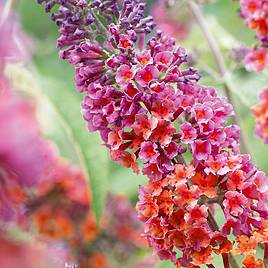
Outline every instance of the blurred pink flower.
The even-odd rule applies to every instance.
[[[260,101],[255,105],[251,108],[253,114],[255,118],[256,122],[255,132],[258,137],[262,138],[265,144],[268,144],[268,87],[266,87],[261,93],[259,97]]]
[[[6,222],[17,220],[22,218],[24,210],[24,204],[26,200],[26,196],[24,191],[16,181],[16,177],[11,174],[4,171],[0,168],[0,186],[1,184],[0,191],[0,220]]]
[[[162,0],[158,0],[153,6],[151,12],[152,15],[157,25],[157,29],[158,27],[165,35],[173,37],[179,40],[181,40],[185,39],[188,33],[189,25],[190,25],[189,20],[185,24],[183,20],[184,19],[178,19],[178,16],[174,16],[166,6],[166,2]]]
[[[0,76],[3,70],[4,65],[7,61],[10,62],[15,62],[29,59],[31,55],[32,43],[29,37],[24,33],[22,31],[17,19],[16,14],[12,13],[6,16],[3,15],[4,8],[2,3],[0,3],[0,14],[2,14],[0,18],[0,36],[3,38],[0,38]]]
[[[48,164],[48,160],[51,159],[53,154],[51,146],[46,142],[40,134],[34,113],[34,109],[30,103],[14,95],[6,90],[7,85],[1,84],[0,85],[0,92],[1,96],[0,101],[0,166],[16,175],[18,181],[21,185],[28,186],[35,185],[40,179]]]
[[[10,89],[6,81],[0,79],[0,168],[0,220],[5,222],[14,221],[19,221],[22,217],[24,213],[24,208],[26,197],[26,188],[34,186],[38,184],[44,176],[50,164],[54,159],[54,153],[49,143],[44,140],[39,131],[35,117],[33,107],[30,102],[13,94]]]
[[[268,52],[267,48],[262,46],[258,46],[258,47],[250,49],[249,50],[244,60],[246,67],[247,70],[249,71],[260,72],[264,70],[268,65]]]
[[[43,267],[58,268],[63,267],[67,259],[67,255],[64,249],[60,248],[56,245],[49,243],[43,243],[40,241],[33,241],[29,242],[23,241],[18,241],[12,240],[8,238],[1,233],[0,236],[0,267],[15,268],[19,267],[22,268],[39,268]]]

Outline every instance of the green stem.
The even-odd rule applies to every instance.
[[[102,34],[106,36],[108,36],[108,31],[104,25],[101,21],[96,13],[92,11],[92,13],[95,19],[95,24],[96,24],[100,34]]]
[[[210,226],[210,228],[214,231],[219,231],[219,228],[217,223],[215,219],[210,211],[208,211],[208,222]],[[227,257],[232,268],[239,268],[239,267],[233,255],[229,253],[227,256]],[[225,264],[226,261],[226,257],[223,260]],[[229,266],[223,266],[226,268]]]
[[[209,26],[206,21],[198,5],[193,1],[189,1],[188,5],[196,21],[200,27],[207,42],[213,56],[218,69],[219,74],[223,79],[224,85],[223,89],[226,96],[228,100],[232,105],[234,109],[235,114],[234,117],[234,122],[238,125],[239,125],[241,130],[240,139],[241,151],[248,154],[249,150],[248,145],[246,139],[242,130],[240,119],[238,114],[236,110],[235,104],[231,93],[231,90],[228,84],[224,79],[227,72],[227,71],[223,57],[215,39],[209,28]]]

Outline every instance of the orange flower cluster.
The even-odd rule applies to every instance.
[[[73,258],[80,268],[96,268],[117,267],[112,264],[114,261],[128,265],[130,263],[139,267],[139,261],[130,258],[138,253],[140,249],[146,247],[146,240],[141,237],[142,228],[134,209],[130,204],[125,196],[117,195],[118,196],[108,195],[107,202],[107,206],[100,224],[98,227],[94,216],[91,210],[91,198],[85,178],[81,170],[59,161],[52,170],[46,177],[36,190],[35,197],[28,202],[28,211],[32,218],[34,226],[39,234],[51,241],[62,241],[73,254]],[[153,258],[146,267],[153,267],[155,261]],[[113,262],[109,257],[112,256]]]
[[[212,253],[221,254],[229,253],[232,248],[232,243],[224,236],[213,229],[209,219],[211,215],[208,206],[201,203],[205,193],[214,198],[217,181],[209,178],[200,190],[198,185],[203,183],[201,180],[202,174],[196,174],[192,166],[187,167],[184,165],[177,165],[174,174],[160,181],[150,182],[147,186],[140,189],[140,200],[137,206],[140,219],[145,222],[145,234],[150,244],[162,259],[171,259],[179,267],[199,267],[202,263],[211,264],[213,260]],[[184,253],[181,259],[177,259],[176,248]]]
[[[256,126],[255,131],[257,136],[263,139],[266,144],[268,143],[268,88],[267,88],[263,90],[260,96],[260,102],[253,107],[252,108],[252,112],[255,117],[256,121]]]
[[[265,244],[268,239],[268,223],[264,223],[262,227],[258,230],[254,232],[253,232],[252,236],[248,237],[244,235],[237,237],[236,242],[232,251],[233,255],[244,255],[245,257],[242,263],[242,268],[264,268],[265,266],[263,260],[259,259],[256,259],[254,255],[256,254],[257,248],[259,245],[263,245],[265,252],[264,254],[266,254],[266,249],[267,245]]]
[[[29,208],[32,212],[33,221],[36,225],[39,232],[53,239],[64,239],[76,244],[82,241],[90,241],[94,240],[97,234],[97,228],[94,216],[90,210],[90,200],[91,198],[87,186],[86,180],[81,170],[73,167],[64,163],[58,163],[58,166],[56,163],[51,174],[47,174],[47,178],[40,185],[37,190],[37,198],[30,203]]]
[[[263,261],[259,259],[257,260],[254,259],[256,258],[252,255],[247,255],[243,261],[243,263],[241,264],[243,264],[242,268],[265,268]]]
[[[47,267],[51,268],[55,268],[64,267],[64,263],[68,261],[68,257],[65,251],[58,247],[57,243],[47,243],[45,244],[38,240],[34,239],[30,239],[24,240],[21,238],[16,238],[10,234],[7,234],[6,229],[5,232],[2,229],[0,232],[0,267],[3,268],[42,268]]]
[[[254,256],[257,246],[263,244],[265,247],[268,240],[268,230],[266,222],[267,210],[261,206],[261,202],[255,207],[256,202],[249,199],[262,195],[253,190],[252,184],[261,185],[263,173],[257,172],[250,184],[245,178],[245,168],[253,169],[244,162],[243,166],[226,176],[207,175],[200,170],[195,170],[193,166],[177,164],[174,173],[159,181],[151,181],[145,186],[140,188],[140,194],[137,209],[140,219],[145,223],[145,235],[150,245],[161,259],[169,259],[178,267],[199,267],[203,264],[213,268],[213,253],[220,255],[228,261],[228,253],[245,256],[243,268],[258,268],[264,262],[257,260],[255,266],[247,266],[255,261]],[[213,218],[213,212],[210,204],[217,204],[222,206],[226,222],[220,227]],[[232,228],[235,240],[229,237]],[[241,193],[233,189],[242,189]],[[260,216],[256,216],[256,210]]]

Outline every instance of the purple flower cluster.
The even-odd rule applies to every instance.
[[[106,30],[105,27],[112,22],[117,22],[121,30],[129,30],[133,29],[138,33],[150,33],[154,27],[154,23],[151,16],[144,18],[143,13],[144,15],[145,4],[140,0],[127,0],[123,1],[115,0],[106,0],[102,1],[98,0],[94,0],[89,3],[85,0],[36,0],[40,4],[44,4],[46,12],[52,12],[51,17],[53,21],[55,21],[60,28],[59,31],[61,35],[57,43],[57,44],[60,49],[78,44],[83,40],[89,39],[93,40],[98,36],[104,34]]]
[[[134,30],[138,33],[150,33],[155,25],[151,16],[144,18],[145,3],[140,0],[126,0],[122,1],[114,0],[106,0],[102,1],[98,0],[93,0],[89,7],[96,8],[103,17],[110,23],[111,21],[115,23],[117,22],[118,26],[123,30]]]
[[[206,172],[222,173],[228,160],[228,155],[221,150],[229,148],[237,154],[239,139],[239,131],[237,126],[225,126],[226,118],[233,114],[232,108],[223,97],[218,97],[214,89],[203,87],[194,82],[200,78],[197,72],[191,68],[183,70],[180,66],[188,59],[184,49],[176,47],[173,40],[159,34],[149,40],[145,49],[141,50],[135,49],[129,35],[126,47],[106,60],[105,67],[105,75],[109,74],[109,85],[101,85],[101,83],[87,83],[88,79],[75,79],[79,88],[87,93],[82,105],[84,117],[91,131],[99,131],[105,143],[111,150],[111,155],[114,160],[131,167],[137,172],[136,159],[141,159],[144,163],[142,170],[144,174],[153,180],[161,179],[174,170],[176,164],[181,154],[192,151],[194,161],[203,165],[206,161]],[[115,50],[121,46],[123,36],[114,35],[111,39],[116,45]],[[128,56],[132,54],[132,63]],[[216,161],[220,165],[215,167]]]

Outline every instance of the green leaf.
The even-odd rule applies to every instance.
[[[80,100],[77,93],[66,90],[63,82],[59,83],[58,81],[45,79],[42,83],[43,92],[47,95],[63,119],[69,127],[70,134],[71,134],[79,152],[80,157],[90,181],[93,198],[93,207],[97,220],[99,220],[105,205],[105,199],[107,191],[108,165],[108,157],[107,150],[102,146],[98,135],[96,134],[88,133],[85,122],[83,121],[80,109]]]
[[[206,15],[213,16],[223,28],[233,35],[232,36],[236,38],[236,40],[251,45],[254,41],[254,31],[250,30],[245,26],[244,21],[239,15],[239,7],[240,9],[239,1],[234,1],[219,0],[215,1],[210,1],[212,2],[207,4],[203,5],[203,9]]]
[[[125,194],[132,199],[138,198],[137,197],[137,196],[139,185],[145,185],[149,179],[144,176],[145,175],[140,174],[138,175],[127,169],[124,167],[119,166],[118,168],[111,173],[111,178],[112,183],[110,186],[110,191],[113,193],[123,193]]]
[[[156,266],[156,268],[174,268],[174,264],[173,264],[169,261],[164,261],[166,260],[162,261],[159,261]]]
[[[261,91],[267,86],[268,76],[267,72],[255,73],[254,72],[250,73],[242,69],[238,69],[231,72],[227,73],[224,79],[233,93],[237,95],[241,101],[242,102],[248,107],[252,106],[258,102],[258,96]]]
[[[89,180],[93,198],[92,206],[98,222],[102,214],[103,209],[105,205],[105,200],[108,188],[107,181],[108,177],[109,165],[108,152],[101,144],[100,139],[98,134],[89,133],[87,129],[86,124],[82,118],[80,107],[81,96],[75,91],[66,90],[68,87],[64,81],[60,81],[47,77],[43,77],[36,71],[34,76],[20,65],[9,65],[6,71],[6,74],[13,83],[14,87],[37,96],[39,99],[45,98],[50,103],[61,119],[71,142],[70,146],[74,147],[82,167]],[[38,77],[38,82],[33,78]],[[53,118],[51,119],[54,123]]]

